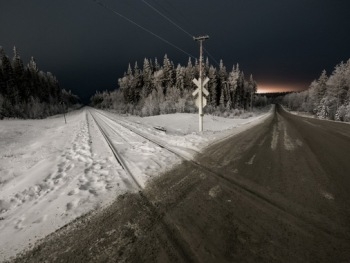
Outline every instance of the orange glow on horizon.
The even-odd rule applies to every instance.
[[[301,91],[306,89],[307,88],[303,85],[298,85],[274,84],[261,84],[263,85],[258,85],[257,89],[257,93],[265,93],[284,92],[288,92],[292,91],[296,92]]]

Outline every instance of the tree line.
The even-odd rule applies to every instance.
[[[342,62],[335,66],[334,70],[330,76],[328,76],[325,70],[323,71],[318,79],[313,81],[308,89],[302,92],[289,94],[283,97],[283,103],[292,110],[303,111],[313,114],[318,117],[316,118],[350,122],[350,59],[345,63]]]
[[[194,112],[197,110],[191,93],[197,88],[192,80],[199,77],[199,64],[197,59],[193,61],[190,57],[186,67],[179,64],[175,67],[174,63],[165,54],[162,65],[155,59],[153,60],[145,58],[141,69],[136,61],[133,67],[129,64],[128,68],[123,77],[118,79],[118,87],[113,91],[97,92],[91,99],[91,105],[100,108],[109,108],[114,109],[121,113],[128,113],[143,116],[147,116],[179,112]],[[207,105],[204,109],[206,113],[216,114],[229,113],[240,110],[242,111],[251,109],[252,106],[263,106],[267,104],[267,98],[256,95],[257,85],[252,76],[247,81],[243,72],[239,69],[239,65],[234,66],[229,73],[221,60],[219,64],[219,69],[209,64],[208,57],[203,65],[204,75],[210,79],[206,87],[210,93],[207,99]]]
[[[3,48],[0,46],[0,119],[5,117],[28,118],[42,118],[59,113],[64,112],[67,108],[79,102],[79,98],[70,91],[62,90],[55,76],[49,72],[45,73],[39,70],[35,60],[32,56],[29,62],[25,67],[15,46],[14,48],[12,61],[6,54]]]

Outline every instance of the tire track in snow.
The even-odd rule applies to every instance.
[[[280,133],[282,137],[283,135],[283,146],[285,150],[289,151],[293,151],[298,147],[302,147],[303,145],[302,141],[298,138],[294,139],[293,138],[289,136],[286,125],[282,119],[278,114],[277,119],[277,124],[274,124],[272,135],[271,144],[271,148],[273,151],[277,149]]]
[[[278,141],[279,133],[279,132],[276,125],[274,125],[272,137],[271,144],[271,148],[272,150],[276,150]]]

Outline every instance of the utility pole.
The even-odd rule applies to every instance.
[[[251,96],[250,111],[253,112],[253,102],[254,88],[252,88],[251,95]]]
[[[207,103],[206,97],[203,97],[203,92],[207,97],[210,93],[203,87],[208,83],[209,79],[210,78],[206,78],[204,81],[202,75],[203,47],[203,41],[210,38],[207,34],[206,36],[193,37],[194,40],[200,42],[200,51],[199,68],[200,66],[199,73],[199,79],[193,79],[193,81],[198,88],[194,91],[192,95],[195,96],[198,92],[198,96],[196,100],[196,106],[198,107],[199,111],[199,131],[202,132],[203,130],[203,107],[205,107]]]
[[[67,124],[66,120],[65,111],[65,105],[66,107],[65,102],[61,101],[60,104],[61,104],[63,108],[63,112],[65,123],[66,124]]]

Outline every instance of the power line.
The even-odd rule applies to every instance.
[[[186,16],[183,12],[183,8],[178,8],[178,6],[174,5],[174,0],[159,0],[163,4],[159,6],[164,8],[162,9],[165,11],[169,10],[168,13],[171,17],[172,12],[175,12],[176,15],[173,16],[173,20],[177,22],[179,24],[185,25],[184,28],[191,28],[190,32],[198,32],[199,30],[197,23],[193,23],[193,16],[191,21],[188,16]],[[158,1],[154,0],[152,0],[156,2]],[[167,8],[165,7],[166,5],[167,7]]]
[[[193,38],[193,35],[191,34],[182,27],[180,26],[171,19],[164,14],[156,8],[144,0],[141,1],[144,3],[154,11],[158,13],[158,14],[164,18],[179,29],[187,35],[192,38]],[[218,62],[215,59],[209,52],[208,50],[203,47],[204,50],[209,56],[217,65],[218,66],[220,66]]]
[[[96,3],[102,7],[114,13],[132,24],[140,28],[150,34],[161,40],[187,55],[195,59],[195,57],[190,54],[174,44],[162,37],[148,29],[139,24],[125,16],[111,8],[98,0],[91,0]]]
[[[167,17],[172,17],[172,21],[173,19],[177,24],[186,25],[182,27],[189,29],[189,25],[191,25],[190,29],[195,27],[196,31],[190,30],[186,30],[189,32],[197,32],[199,31],[195,23],[194,24],[192,19],[192,21],[190,21],[188,16],[185,16],[183,12],[182,13],[183,9],[177,7],[173,0],[157,0],[161,2],[161,4],[157,3],[157,1],[153,0],[155,4],[156,2],[160,8],[169,16]],[[174,11],[176,15],[172,16],[171,15]]]
[[[206,48],[203,47],[204,50],[208,55],[217,65],[217,66],[221,66],[219,64],[215,59],[209,52]]]
[[[172,20],[162,13],[157,9],[148,3],[144,0],[141,1],[144,3],[160,15],[171,23],[186,34],[190,37],[192,38],[193,36],[180,26],[177,24]]]

